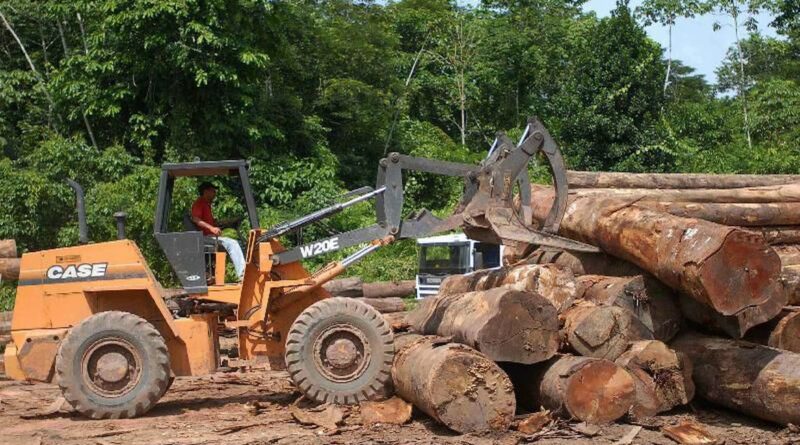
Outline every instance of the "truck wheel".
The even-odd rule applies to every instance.
[[[125,312],[111,311],[92,315],[71,329],[60,346],[56,360],[58,383],[66,400],[79,412],[94,419],[113,418],[132,418],[143,414],[153,407],[166,391],[170,376],[169,354],[163,338],[151,323],[138,316]]]
[[[295,384],[310,399],[322,403],[353,404],[382,397],[389,381],[394,354],[393,337],[391,330],[380,313],[373,308],[356,300],[347,298],[328,298],[308,307],[296,320],[290,330],[286,345],[286,361],[289,372]]]

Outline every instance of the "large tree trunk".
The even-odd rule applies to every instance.
[[[796,224],[800,220],[800,202],[760,203],[710,203],[678,202],[641,202],[636,205],[646,208],[688,218],[696,218],[720,224],[735,226],[776,226]]]
[[[395,345],[397,350],[392,371],[392,379],[397,394],[452,430],[461,433],[489,430],[506,431],[513,420],[516,408],[515,396],[510,379],[496,364],[478,352],[464,345],[441,343],[441,339],[412,335],[398,336]]]
[[[16,258],[0,258],[0,279],[7,281],[15,281],[19,279],[20,269],[20,259]]]
[[[656,340],[669,341],[679,332],[682,316],[676,303],[677,297],[674,292],[654,279],[645,279],[643,275],[638,275],[630,277],[613,277],[597,275],[585,275],[577,277],[578,287],[578,298],[600,305],[618,306],[634,314],[652,333]]]
[[[644,270],[628,262],[604,253],[571,252],[547,248],[538,248],[522,261],[529,264],[547,264],[551,263],[571,270],[575,276],[586,275],[603,275],[624,277],[645,274]]]
[[[562,335],[564,343],[570,346],[572,350],[583,356],[615,360],[626,350],[630,342],[642,340],[653,340],[653,333],[635,316],[630,311],[614,306],[599,306],[582,300],[560,315],[563,322]]]
[[[757,307],[765,313],[775,313],[776,315],[755,326],[750,324],[747,318],[735,315],[731,316],[726,316],[719,313],[708,306],[682,294],[679,297],[679,307],[685,319],[690,321],[696,325],[698,329],[704,332],[717,333],[724,334],[736,339],[743,338],[750,329],[758,327],[763,323],[766,323],[778,316],[785,305],[783,298],[775,298]],[[785,297],[785,291],[782,292]]]
[[[322,287],[334,297],[338,297],[359,298],[363,296],[363,283],[360,277],[348,277],[346,278],[331,280],[323,284]]]
[[[11,239],[12,240],[0,240],[0,258],[17,258],[17,246],[15,240]]]
[[[600,424],[613,422],[626,414],[635,402],[635,381],[626,370],[610,361],[594,358],[562,355],[540,365],[532,366],[506,366],[514,383],[519,403],[535,411],[543,407],[562,417],[573,418],[590,423]]]
[[[745,231],[700,220],[679,217],[638,207],[630,202],[612,199],[589,198],[576,198],[569,205],[561,225],[560,234],[598,246],[608,253],[631,262],[647,271],[670,287],[708,305],[721,314],[737,316],[745,329],[767,321],[777,315],[787,298],[780,281],[780,259],[761,237]],[[532,200],[534,219],[543,220],[545,216],[538,193]]]
[[[710,401],[740,412],[781,424],[800,424],[800,354],[787,352],[746,342],[741,342],[718,338],[708,337],[692,333],[687,333],[678,337],[671,345],[674,349],[687,355],[694,365],[693,378],[698,395]]]
[[[782,266],[793,266],[800,265],[800,245],[777,245],[772,247],[778,256],[779,256]]]
[[[631,373],[636,383],[636,400],[630,414],[635,418],[646,418],[672,409],[677,406],[686,404],[693,399],[695,389],[692,379],[692,369],[691,362],[687,357],[668,348],[662,341],[640,341],[632,343],[627,351],[616,360],[616,364],[624,367]]]
[[[553,305],[540,295],[506,288],[496,288],[491,290],[449,295],[438,295],[424,300],[420,306],[408,315],[407,320],[415,331],[424,334],[452,337],[453,341],[473,347],[495,361],[504,361],[528,364],[540,362],[549,359],[557,352],[559,340],[557,312]]]
[[[395,281],[364,283],[360,277],[350,277],[341,279],[332,280],[324,284],[323,287],[334,296],[354,298],[400,298],[412,295],[415,293],[416,284],[414,280]]]
[[[764,237],[765,241],[771,245],[784,244],[800,244],[800,226],[796,225],[789,225],[787,226],[776,226],[772,227],[768,226],[762,227],[747,227],[746,229],[760,234]]]
[[[786,309],[776,318],[751,330],[745,338],[745,340],[764,345],[793,352],[800,353],[800,310],[796,309],[792,310]]]
[[[789,202],[800,202],[800,184],[794,183],[785,185],[726,189],[683,189],[679,190],[647,189],[638,188],[634,189],[617,189],[613,188],[593,189],[582,189],[569,191],[570,198],[582,197],[605,198],[614,198],[630,200],[673,202],[737,203],[766,203]],[[541,186],[534,186],[534,189],[541,189]]]
[[[575,171],[571,170],[566,173],[569,187],[574,189],[589,188],[616,188],[669,189],[726,189],[781,185],[800,182],[800,175],[748,175],[726,174],[694,174],[672,173],[639,173]]]
[[[505,286],[518,290],[536,293],[544,297],[552,303],[556,308],[560,312],[569,307],[575,299],[576,287],[575,278],[570,270],[550,264],[541,265],[535,264],[519,264],[512,266],[507,266],[497,269],[476,272],[473,276],[454,276],[448,277],[440,288],[439,295],[486,290],[496,287]]]
[[[396,297],[391,297],[389,298],[362,298],[358,300],[371,306],[381,313],[388,313],[401,312],[405,310],[405,302],[402,298]]]
[[[787,304],[791,305],[800,306],[800,266],[789,266],[787,267],[783,267],[782,272],[782,279],[786,293],[787,293],[788,300]]]

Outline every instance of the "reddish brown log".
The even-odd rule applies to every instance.
[[[569,307],[574,302],[576,289],[575,278],[570,270],[551,264],[540,265],[534,264],[519,264],[512,266],[507,266],[496,269],[476,272],[475,277],[464,276],[454,277],[448,277],[440,288],[439,294],[444,295],[451,293],[462,293],[472,291],[480,291],[502,286],[508,287],[518,290],[536,293],[544,297],[554,305],[559,312]]]
[[[15,281],[19,279],[20,269],[20,264],[21,260],[17,258],[0,258],[0,278],[4,281]]]
[[[578,285],[578,298],[600,305],[617,306],[627,310],[635,315],[652,333],[656,340],[668,341],[676,335],[680,328],[682,316],[676,302],[677,298],[672,290],[660,284],[657,280],[651,279],[647,280],[641,275],[629,277],[612,277],[597,275],[584,275],[576,278]]]
[[[800,265],[800,245],[774,245],[772,247],[780,259],[782,266],[795,266]]]
[[[746,329],[769,320],[775,316],[787,301],[780,282],[780,259],[761,237],[742,230],[695,219],[682,218],[638,207],[627,201],[608,199],[577,198],[570,203],[561,225],[560,234],[596,245],[608,253],[631,262],[647,271],[670,287],[686,294],[724,315],[736,315]],[[532,200],[535,218],[540,220],[544,218],[541,196],[535,195]]]
[[[570,198],[581,197],[590,197],[594,199],[613,198],[642,201],[683,202],[728,203],[766,203],[789,202],[800,202],[800,184],[794,183],[785,185],[727,189],[675,189],[671,190],[655,189],[616,189],[612,188],[594,189],[585,189],[573,190],[569,192]]]
[[[562,417],[572,418],[595,424],[601,424],[613,422],[627,413],[635,401],[635,381],[626,370],[610,361],[595,358],[561,355],[537,366],[511,366],[505,367],[514,383],[519,403],[534,411],[543,407]]]
[[[17,246],[15,240],[11,239],[12,240],[0,240],[0,258],[17,258]]]
[[[363,286],[363,298],[401,298],[410,296],[415,294],[416,288],[416,282],[413,280],[406,280],[402,281],[395,281],[364,283]]]
[[[796,309],[785,309],[778,317],[749,331],[745,339],[747,341],[793,352],[800,353],[800,310]]]
[[[800,244],[800,226],[794,225],[788,226],[776,226],[772,227],[768,226],[762,227],[750,227],[744,228],[747,230],[753,231],[762,235],[767,243],[771,245],[784,244]]]
[[[409,312],[405,311],[401,312],[385,313],[383,316],[386,321],[394,332],[401,332],[405,331],[410,327],[406,319]]]
[[[720,224],[735,226],[777,226],[797,223],[800,219],[800,202],[774,203],[703,203],[669,202],[641,202],[636,205],[646,208],[671,214],[677,216],[689,218],[696,218]]]
[[[477,351],[461,344],[443,344],[439,338],[412,336],[399,336],[395,345],[397,350],[392,371],[392,378],[396,393],[430,416],[456,432],[463,433],[488,430],[504,431],[508,429],[514,418],[516,403],[512,384],[507,375],[493,362]]]
[[[679,295],[679,305],[681,312],[685,319],[695,324],[698,329],[704,332],[723,334],[736,339],[743,338],[750,330],[770,321],[773,317],[755,326],[751,326],[746,318],[738,316],[726,316],[722,315],[705,305],[683,295]],[[783,299],[774,298],[756,308],[766,313],[772,313],[779,314],[784,307]]]
[[[420,306],[408,315],[407,320],[414,330],[422,334],[452,337],[454,342],[465,344],[478,350],[493,360],[530,364],[547,360],[557,352],[559,340],[557,313],[553,305],[540,295],[506,288],[496,288],[491,290],[448,295],[439,295],[425,299]]]
[[[782,279],[788,299],[788,305],[800,306],[800,266],[790,266],[782,268]]]
[[[551,263],[561,267],[570,269],[575,276],[587,275],[626,276],[632,276],[646,274],[644,270],[628,262],[604,253],[570,252],[546,248],[540,248],[535,250],[522,261],[528,264],[546,264]]]
[[[389,298],[362,298],[358,300],[373,307],[381,313],[386,313],[401,312],[405,310],[405,302],[402,298],[394,297]]]
[[[691,378],[692,372],[691,361],[683,355],[671,350],[662,342],[655,340],[651,341],[641,341],[632,343],[627,351],[620,356],[615,362],[629,371],[636,381],[636,400],[630,414],[635,418],[644,418],[653,416],[658,413],[668,411],[677,406],[687,404],[694,396],[694,385]]]
[[[322,287],[334,297],[338,297],[359,298],[363,296],[363,283],[360,277],[346,277],[348,278],[337,279],[326,282]]]
[[[768,175],[722,174],[665,173],[641,173],[577,171],[569,170],[567,174],[567,180],[570,188],[632,188],[655,189],[696,189],[700,188],[715,189],[725,189],[780,185],[800,182],[800,175]]]
[[[653,334],[644,324],[629,311],[615,306],[600,306],[584,301],[580,301],[560,315],[563,322],[562,337],[572,350],[583,356],[615,360],[626,350],[630,342],[641,340],[653,340]]]
[[[766,420],[782,424],[800,424],[800,354],[783,351],[746,342],[710,337],[692,333],[685,333],[672,342],[671,347],[687,355],[694,365],[693,378],[696,387],[697,395],[717,404]]]

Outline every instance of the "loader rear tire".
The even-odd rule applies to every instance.
[[[105,419],[132,418],[142,415],[154,406],[167,390],[170,378],[169,354],[163,338],[154,326],[139,316],[127,312],[111,311],[94,314],[73,327],[60,345],[56,360],[58,383],[66,400],[79,412],[93,419]]]
[[[379,312],[364,303],[348,298],[328,298],[308,307],[296,320],[290,330],[286,345],[286,362],[288,370],[295,384],[308,398],[321,403],[356,404],[363,401],[379,399],[387,395],[394,355],[393,335],[389,326]]]

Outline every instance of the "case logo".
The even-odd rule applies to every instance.
[[[56,265],[50,267],[47,271],[47,278],[51,280],[60,280],[79,279],[104,277],[107,271],[108,263],[98,263],[96,264],[85,264],[64,266]]]

